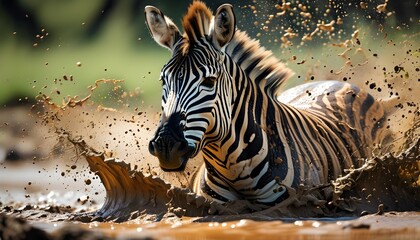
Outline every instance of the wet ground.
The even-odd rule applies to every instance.
[[[35,229],[42,229],[46,232],[37,233],[33,229],[26,232],[36,236],[46,236],[51,238],[62,239],[69,236],[73,239],[104,239],[108,238],[129,239],[273,239],[390,239],[419,239],[420,214],[413,212],[406,213],[389,213],[382,215],[369,215],[355,220],[343,219],[292,220],[284,221],[259,221],[245,220],[225,222],[193,223],[186,221],[174,223],[151,223],[147,224],[134,222],[124,223],[105,223],[95,222],[91,223],[63,222],[49,224],[37,222],[28,225]]]

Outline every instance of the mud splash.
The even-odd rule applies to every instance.
[[[349,170],[346,175],[327,185],[309,189],[302,186],[298,190],[288,189],[290,198],[275,206],[269,208],[246,201],[236,201],[222,205],[215,202],[211,202],[185,188],[176,187],[158,177],[150,174],[146,175],[135,169],[129,163],[113,158],[108,158],[102,153],[87,145],[83,139],[73,137],[67,132],[61,132],[60,137],[72,143],[76,148],[86,159],[89,164],[91,171],[98,175],[106,190],[106,200],[100,210],[86,214],[77,214],[71,218],[82,222],[103,221],[121,222],[136,219],[143,221],[159,221],[170,218],[194,217],[196,221],[229,221],[242,219],[265,220],[274,220],[294,218],[360,216],[365,214],[376,213],[382,214],[386,211],[397,211],[420,210],[420,189],[416,184],[419,171],[418,167],[420,156],[420,142],[418,138],[414,145],[403,153],[397,156],[387,155],[381,158],[375,158],[367,161],[361,168]],[[404,171],[411,172],[410,176],[405,175]]]
[[[62,137],[66,137],[86,158],[91,170],[99,176],[106,190],[106,199],[101,209],[91,214],[82,216],[75,216],[76,220],[99,221],[110,220],[119,222],[141,217],[147,220],[158,221],[162,219],[165,214],[172,212],[180,216],[202,216],[212,208],[215,204],[208,202],[204,198],[195,196],[188,190],[175,187],[158,177],[151,175],[146,175],[132,168],[131,164],[112,158],[105,158],[104,154],[98,152],[90,147],[81,139],[74,139],[67,133],[62,133]],[[90,215],[87,219],[84,218]]]

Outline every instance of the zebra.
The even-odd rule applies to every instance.
[[[158,158],[160,168],[165,171],[183,171],[189,159],[201,153],[204,161],[191,186],[196,193],[212,201],[225,202],[243,199],[259,204],[274,205],[288,198],[288,188],[296,188],[301,185],[316,186],[328,183],[343,174],[343,170],[362,165],[364,159],[371,157],[374,149],[379,147],[385,135],[386,113],[382,104],[365,91],[349,83],[336,81],[314,81],[280,92],[280,88],[294,73],[276,58],[271,52],[260,46],[259,42],[237,28],[232,4],[222,4],[214,14],[203,2],[193,1],[182,21],[184,33],[180,33],[178,27],[156,7],[146,5],[145,12],[146,24],[153,39],[172,53],[170,60],[162,68],[160,78],[162,82],[162,113],[156,132],[149,143],[149,153]]]

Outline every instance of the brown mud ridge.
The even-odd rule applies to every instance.
[[[297,190],[288,189],[290,197],[276,206],[268,207],[259,205],[243,200],[236,201],[222,205],[215,202],[211,202],[185,188],[175,187],[156,176],[144,174],[123,161],[112,158],[106,158],[104,154],[95,150],[86,144],[82,138],[73,138],[68,132],[64,132],[59,136],[71,142],[87,160],[91,170],[99,176],[106,191],[105,202],[99,211],[72,215],[71,220],[86,222],[99,221],[110,221],[121,222],[136,219],[151,221],[158,221],[172,217],[196,217],[196,221],[228,221],[242,219],[265,220],[280,220],[289,218],[361,216],[366,214],[381,213],[388,211],[415,211],[420,210],[420,188],[417,184],[419,172],[420,146],[420,141],[418,138],[409,149],[397,156],[389,154],[383,157],[369,160],[360,168],[348,170],[346,175],[327,185],[308,189],[303,186]]]

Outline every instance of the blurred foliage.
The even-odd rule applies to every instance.
[[[123,89],[129,92],[140,88],[140,98],[147,103],[160,103],[160,93],[159,72],[170,56],[168,51],[157,46],[152,40],[144,23],[143,9],[147,5],[156,5],[178,24],[191,1],[156,1],[128,0],[124,1],[110,0],[0,0],[0,105],[26,96],[31,99],[40,92],[54,95],[57,101],[68,96],[88,94],[87,86],[92,85],[98,79],[124,79]],[[294,50],[300,48],[312,48],[353,33],[357,27],[375,28],[382,27],[392,32],[398,32],[394,29],[418,29],[420,10],[418,0],[389,0],[386,12],[378,11],[377,6],[386,2],[385,0],[359,1],[334,0],[312,1],[218,1],[208,1],[209,7],[214,10],[222,3],[228,2],[234,5],[237,16],[238,27],[248,31],[251,36],[259,38],[264,46],[270,49],[283,60],[287,61],[291,56],[284,56],[284,50],[294,46]],[[336,30],[320,36],[313,41],[303,42],[301,37],[311,33],[320,24],[327,24],[340,18],[344,21]],[[287,44],[281,38],[288,30],[301,36],[293,39]],[[282,10],[290,2],[295,11],[288,11],[281,16]],[[114,99],[103,94],[102,99],[112,101]],[[310,18],[301,13],[310,14]]]

